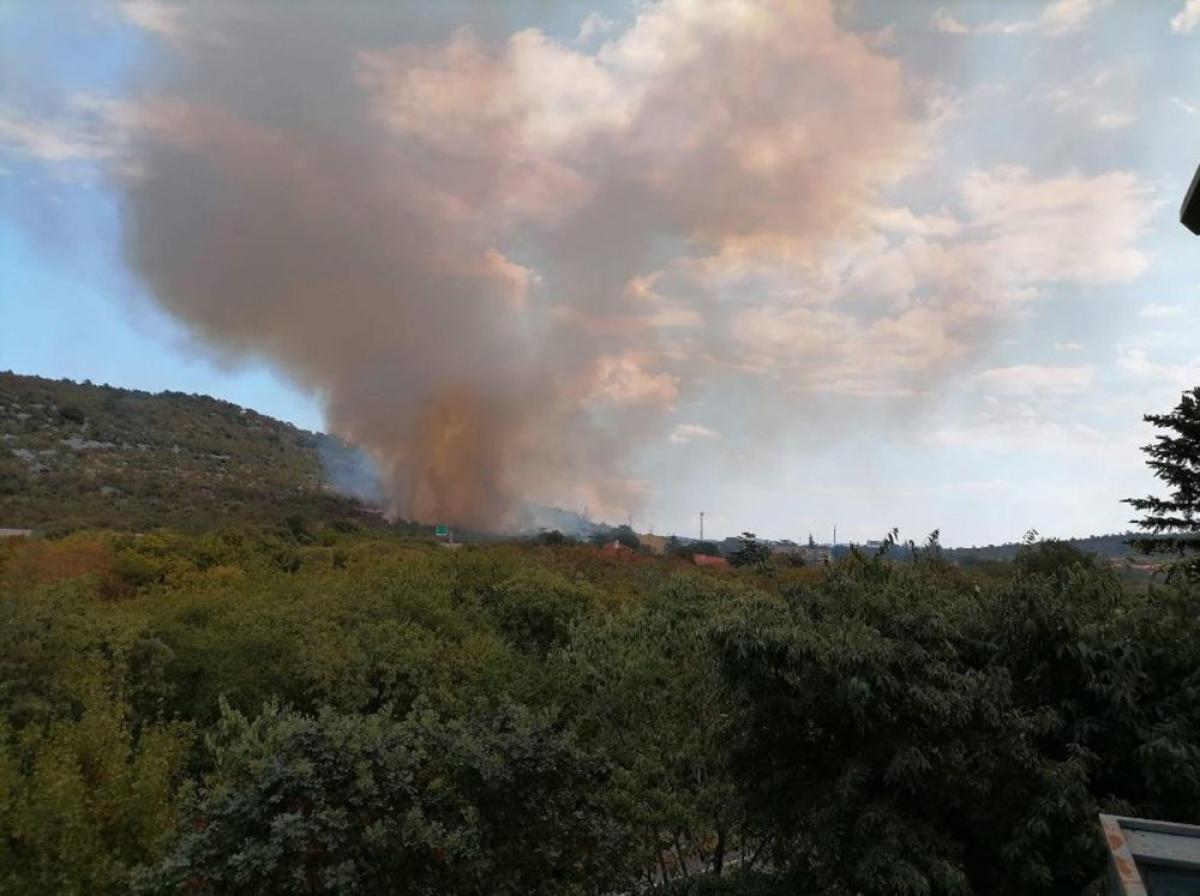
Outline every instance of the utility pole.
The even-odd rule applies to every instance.
[[[836,551],[837,543],[837,528],[835,523],[833,529],[833,547]]]
[[[702,510],[699,514],[700,530],[699,528],[700,541],[704,541],[704,518],[705,514]]]

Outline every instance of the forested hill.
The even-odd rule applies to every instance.
[[[175,392],[147,392],[0,372],[0,528],[30,528],[59,531],[88,526],[139,530],[162,526],[196,530],[229,521],[276,522],[292,515],[317,518],[367,515],[363,505],[330,489],[320,456],[345,456],[345,445],[333,437],[309,431],[218,399]]]
[[[1063,539],[1065,543],[1086,554],[1091,554],[1104,559],[1122,559],[1135,557],[1135,553],[1127,542],[1134,537],[1133,531],[1115,534],[1097,535],[1077,538]],[[949,559],[961,564],[995,561],[1008,562],[1014,560],[1023,545],[1018,542],[1005,544],[949,549],[945,552]]]

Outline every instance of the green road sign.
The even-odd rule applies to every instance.
[[[449,527],[445,525],[437,525],[435,528],[435,535],[439,537],[445,537],[449,535]]]

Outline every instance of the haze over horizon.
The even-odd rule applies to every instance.
[[[1119,500],[1154,490],[1138,448],[1152,437],[1140,415],[1168,409],[1196,379],[1200,253],[1175,214],[1200,153],[1200,90],[1187,77],[1200,43],[1200,3],[1073,0],[996,4],[851,2],[776,4],[747,0],[406,5],[174,4],[135,0],[109,4],[10,4],[0,11],[0,368],[153,390],[178,389],[212,394],[364,445],[389,475],[396,512],[484,525],[502,524],[521,499],[566,507],[646,530],[694,535],[698,510],[714,535],[752,529],[762,536],[866,541],[897,525],[906,539],[939,528],[948,546],[1013,541],[1030,528],[1059,537],[1124,530],[1132,513]]]

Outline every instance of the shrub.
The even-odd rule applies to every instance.
[[[85,422],[86,418],[85,412],[76,405],[66,405],[59,407],[58,412],[60,418],[68,422],[81,425]]]
[[[189,736],[187,725],[134,727],[125,706],[115,698],[92,693],[77,720],[61,719],[44,728],[33,726],[17,735],[0,722],[0,892],[52,896],[89,896],[127,892],[131,867],[157,858],[172,829],[176,795]]]
[[[140,875],[138,893],[481,893],[563,894],[586,881],[595,885],[604,879],[615,830],[595,805],[595,790],[607,774],[605,766],[559,729],[550,716],[515,706],[477,707],[468,719],[450,721],[423,703],[400,720],[387,709],[368,715],[343,715],[328,709],[310,717],[269,705],[253,721],[225,707],[215,733],[208,741],[214,771],[183,812],[180,836],[165,859]]]

